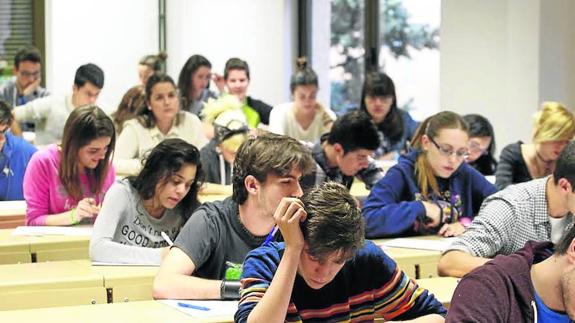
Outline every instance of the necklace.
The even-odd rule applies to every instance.
[[[543,174],[539,174],[542,175],[539,177],[545,176],[551,174],[554,161],[552,160],[545,160],[539,153],[535,148],[536,157],[542,162],[543,162]],[[536,160],[536,164],[539,171],[540,171],[539,166],[539,162],[538,164]]]

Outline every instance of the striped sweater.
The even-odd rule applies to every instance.
[[[421,288],[402,271],[391,258],[370,241],[366,241],[365,246],[357,252],[353,259],[348,261],[332,281],[319,290],[311,289],[299,274],[296,275],[294,286],[286,315],[285,322],[359,322],[372,321],[377,317],[382,317],[386,320],[406,320],[433,313],[445,316],[447,310],[426,290]],[[235,317],[235,322],[246,322],[249,314],[263,296],[271,283],[284,251],[284,243],[273,243],[251,251],[246,258],[243,266],[241,299]]]

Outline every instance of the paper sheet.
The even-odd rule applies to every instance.
[[[92,227],[90,226],[73,227],[57,226],[20,226],[13,230],[12,235],[19,236],[35,236],[54,235],[77,236],[92,236]]]
[[[160,300],[160,302],[176,309],[193,317],[198,318],[221,317],[228,317],[232,318],[237,310],[238,306],[238,301],[208,301],[174,300]],[[182,303],[189,304],[202,307],[209,308],[209,310],[202,310],[179,306],[178,303]]]
[[[442,251],[446,250],[456,238],[443,238],[435,240],[428,239],[406,238],[398,238],[386,242],[382,245],[385,247],[407,248],[416,249]]]
[[[153,263],[147,264],[125,263],[121,263],[101,262],[94,262],[94,260],[91,264],[93,265],[91,266],[132,266],[151,267],[159,267],[160,264],[151,264]]]

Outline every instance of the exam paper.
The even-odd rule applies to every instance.
[[[237,310],[238,306],[238,301],[208,301],[174,300],[160,300],[161,303],[165,304],[193,317],[198,318],[221,317],[227,317],[232,318]],[[183,303],[197,306],[202,307],[209,308],[209,310],[202,310],[179,306],[178,303]]]
[[[54,235],[77,236],[92,236],[92,226],[75,227],[55,226],[20,226],[13,230],[12,235],[19,236],[35,236]]]
[[[455,238],[442,238],[435,240],[428,239],[406,238],[399,238],[388,241],[382,244],[385,247],[408,248],[413,249],[432,250],[439,251],[443,251],[447,250]]]

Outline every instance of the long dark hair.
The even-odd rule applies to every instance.
[[[404,129],[403,119],[397,105],[396,93],[393,80],[386,74],[382,72],[370,72],[366,77],[363,87],[361,96],[360,109],[369,114],[365,101],[366,96],[375,96],[384,97],[391,96],[393,100],[389,111],[383,121],[376,125],[379,131],[380,131],[393,143],[400,141],[403,135]]]
[[[196,175],[190,189],[178,206],[184,209],[183,215],[186,221],[191,214],[200,204],[197,197],[199,190],[203,180],[203,172],[201,163],[199,150],[193,145],[179,138],[174,138],[170,139],[165,139],[152,149],[146,157],[142,160],[143,168],[137,176],[128,177],[129,182],[136,190],[143,200],[147,200],[154,197],[157,183],[164,184],[186,164],[196,165]]]
[[[108,173],[111,157],[114,150],[116,134],[113,122],[101,109],[93,105],[75,108],[68,118],[65,124],[61,146],[61,161],[59,167],[59,179],[69,195],[77,201],[81,200],[83,196],[78,169],[78,152],[83,146],[87,145],[94,140],[103,137],[110,137],[111,139],[109,146],[104,159],[100,161],[95,169],[85,169],[89,179],[90,192],[97,195],[101,193],[102,187]]]
[[[478,114],[469,114],[462,117],[467,123],[469,127],[469,138],[478,137],[490,137],[491,141],[486,154],[481,156],[475,161],[469,164],[472,166],[484,175],[493,175],[497,166],[497,162],[494,157],[496,146],[494,130],[488,119]]]
[[[191,88],[192,83],[193,75],[199,68],[203,66],[207,67],[211,69],[212,66],[209,60],[205,57],[201,55],[191,55],[182,68],[179,75],[177,88],[178,87],[182,100],[183,108],[187,110],[191,102],[195,101],[192,97]],[[209,88],[209,82],[208,85]]]
[[[169,83],[173,85],[175,90],[177,90],[176,86],[172,78],[168,75],[160,73],[153,73],[148,79],[146,83],[145,90],[145,99],[147,104],[149,105],[151,100],[152,92],[155,85],[161,83]],[[147,128],[151,128],[155,126],[155,117],[152,110],[147,108],[141,109],[137,118],[141,125]],[[176,115],[176,125],[179,125],[180,120],[181,112]]]

